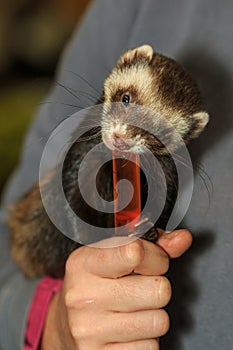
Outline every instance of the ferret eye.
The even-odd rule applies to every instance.
[[[125,96],[124,94],[122,98],[122,102],[126,107],[130,102],[130,98],[129,94],[125,94]]]

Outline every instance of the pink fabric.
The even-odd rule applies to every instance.
[[[59,279],[49,278],[51,277],[44,277],[39,283],[35,291],[33,299],[29,311],[27,324],[26,335],[25,339],[24,350],[38,350],[40,345],[40,341],[45,321],[48,308],[52,295],[60,289],[63,281]]]

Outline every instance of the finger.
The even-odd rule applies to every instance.
[[[144,254],[144,250],[142,242],[139,240],[135,240],[129,244],[121,245],[116,247],[106,248],[96,248],[88,246],[84,246],[75,250],[71,254],[68,258],[66,264],[66,273],[77,276],[78,271],[87,272],[100,277],[117,278],[131,273],[134,269],[140,262],[143,258]],[[112,239],[109,239],[110,245]]]
[[[169,265],[169,259],[167,254],[159,246],[144,240],[137,239],[128,244],[112,248],[103,249],[93,248],[92,254],[89,255],[86,261],[86,270],[96,275],[104,277],[117,278],[131,273],[132,272],[145,275],[162,275],[167,272]]]
[[[143,244],[140,240],[136,240],[128,244],[119,246],[112,248],[90,248],[89,247],[90,251],[85,261],[85,269],[90,273],[103,277],[113,278],[117,278],[122,276],[127,275],[134,271],[135,267],[139,265],[144,258],[144,248]]]
[[[159,309],[167,305],[171,297],[171,287],[170,283],[166,277],[131,275],[116,280],[110,279],[98,279],[98,288],[96,288],[96,280],[93,281],[93,285],[89,286],[88,290],[83,290],[83,287],[79,285],[70,289],[65,297],[67,307],[79,310],[94,308],[97,304],[100,311],[129,312],[144,310]]]
[[[107,344],[104,348],[104,350],[123,350],[121,349],[128,350],[159,350],[159,343],[157,339],[148,339],[144,340],[132,342],[122,343],[117,343]]]
[[[172,258],[176,258],[181,256],[184,252],[188,250],[192,243],[192,236],[191,234],[188,230],[182,229],[178,230],[176,230],[168,234],[164,234],[164,231],[160,230],[159,231],[161,235],[160,236],[157,242],[158,245]]]
[[[170,300],[172,292],[170,283],[167,278],[163,277],[133,275],[131,276],[127,276],[117,280],[117,281],[110,280],[108,284],[105,285],[104,302],[106,310],[114,311],[119,312],[132,312],[136,311],[158,309],[162,308],[167,305]]]
[[[70,331],[74,339],[84,342],[87,340],[95,340],[96,343],[102,343],[104,339],[104,344],[123,342],[132,342],[161,337],[169,330],[169,317],[165,310],[161,309],[159,310],[150,310],[128,313],[112,313],[112,312],[97,314],[93,311],[89,311],[77,313],[77,311],[71,310],[68,315],[69,317],[69,325]]]
[[[130,313],[117,313],[109,315],[107,318],[109,318],[108,322],[106,322],[107,327],[103,329],[107,342],[128,342],[148,339],[157,338],[162,336],[168,332],[169,326],[169,318],[165,310],[161,309],[162,310],[154,310],[142,311]]]
[[[113,278],[117,278],[129,274],[133,271],[140,274],[149,275],[161,275],[167,272],[169,265],[169,260],[167,255],[163,249],[156,245],[141,239],[137,239],[131,243],[111,248],[97,248],[86,246],[75,250],[69,257],[66,264],[66,271],[76,275],[78,269],[82,269],[89,273],[102,277]],[[113,239],[109,239],[110,245],[112,240]]]

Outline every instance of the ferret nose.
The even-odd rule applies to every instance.
[[[118,134],[115,133],[113,136],[113,146],[118,149],[122,151],[127,150],[129,150],[131,147],[126,141],[122,135]]]

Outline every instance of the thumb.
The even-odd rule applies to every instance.
[[[170,258],[175,258],[179,257],[185,253],[190,247],[192,243],[192,236],[190,232],[188,230],[184,229],[176,230],[169,233],[167,233],[164,231],[160,229],[158,229],[160,236],[157,242],[158,245],[168,254]]]

